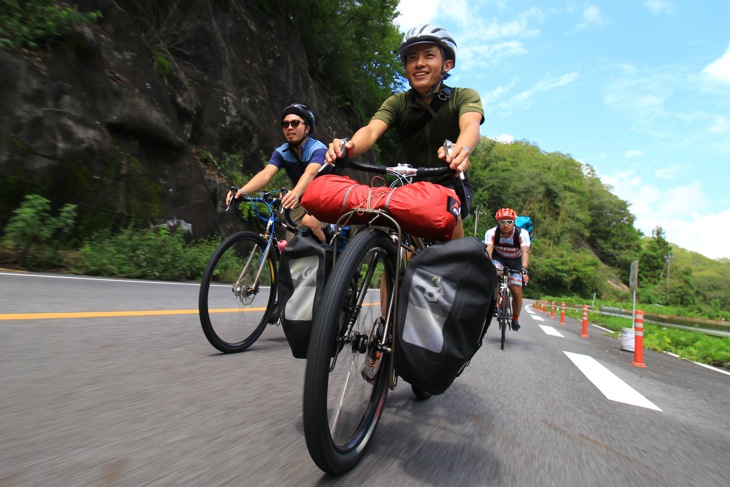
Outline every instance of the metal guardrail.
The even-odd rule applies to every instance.
[[[695,318],[679,317],[644,313],[644,322],[666,327],[695,331],[715,336],[724,337],[730,337],[730,322]],[[603,315],[620,317],[632,320],[632,310],[612,307],[589,307],[590,312],[597,312]],[[572,306],[566,304],[566,309],[582,311],[582,306]],[[556,312],[561,306],[556,303]]]

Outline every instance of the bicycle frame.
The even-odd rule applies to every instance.
[[[391,238],[399,250],[397,261],[395,265],[395,274],[399,280],[410,254],[423,250],[428,245],[423,238],[403,233],[400,224],[385,210],[366,210],[360,209],[350,211],[342,215],[336,223],[337,235],[339,235],[339,229],[347,224],[353,215],[357,214],[362,217],[363,212],[372,216],[366,223],[362,224],[364,228],[375,229],[386,232]],[[390,347],[387,342],[391,329],[397,321],[397,305],[399,297],[400,282],[396,282],[391,291],[389,304],[386,312],[384,329],[377,348],[383,353],[395,354],[395,340]],[[390,186],[410,183],[416,174],[416,170],[408,165],[400,164],[398,166],[385,168],[385,172],[397,178]],[[395,372],[395,361],[391,359],[389,373],[389,387],[392,391],[397,385],[397,376]],[[349,318],[348,329],[357,320],[358,311]],[[357,304],[357,310],[362,307],[362,299]],[[337,253],[333,254],[333,266],[336,261]],[[353,164],[357,167],[370,167],[359,164]],[[336,356],[331,367],[335,366]],[[359,293],[363,298],[366,293]],[[393,331],[392,336],[396,335]]]
[[[511,297],[512,299],[511,291],[509,285],[509,276],[505,273],[499,276],[499,280],[497,290],[498,294],[498,298],[497,307],[498,313],[501,312],[501,304],[505,290],[507,293],[507,297],[510,301],[509,306],[511,306]]]
[[[504,339],[507,328],[512,329],[512,319],[513,315],[512,304],[512,295],[509,282],[511,275],[520,271],[504,266],[498,278],[498,285],[496,291],[498,293],[497,300],[497,320],[500,328],[501,336],[501,348],[504,349]],[[503,300],[507,299],[506,306],[507,314],[503,309]]]
[[[256,218],[266,223],[264,232],[260,234],[268,243],[259,261],[257,273],[252,286],[254,290],[258,288],[261,276],[272,247],[279,257],[280,251],[275,230],[277,225],[292,232],[292,226],[296,227],[287,214],[289,210],[285,210],[285,218],[290,221],[287,223],[278,219],[276,215],[282,209],[281,198],[288,190],[283,189],[276,191],[261,191],[259,197],[255,198],[247,195],[242,199],[232,199],[225,211],[233,207],[237,217],[242,221],[246,221],[240,207],[244,203],[250,203]],[[234,292],[241,293],[240,282],[243,276],[250,266],[254,255],[253,250],[233,287]],[[236,194],[238,190],[236,187],[230,187],[232,194]],[[262,213],[262,207],[267,209]]]
[[[383,411],[387,392],[397,386],[395,355],[398,340],[396,327],[401,279],[411,254],[419,252],[429,245],[429,241],[405,232],[404,227],[387,210],[358,208],[341,215],[335,223],[337,232],[348,223],[357,222],[355,234],[341,255],[333,254],[333,267],[325,288],[326,292],[321,309],[316,313],[307,356],[303,408],[304,435],[310,455],[321,469],[330,474],[341,474],[352,468],[361,458]],[[464,188],[458,175],[445,164],[439,167],[414,168],[406,165],[392,167],[376,166],[349,161],[355,169],[371,173],[395,176],[394,185],[410,183],[413,177],[424,178],[452,175],[457,196],[464,202]],[[414,389],[416,396],[424,400],[430,393]],[[376,303],[366,303],[368,296],[375,297]],[[367,305],[380,306],[376,309],[366,309]],[[462,205],[462,212],[469,209]]]

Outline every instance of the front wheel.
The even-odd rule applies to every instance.
[[[266,326],[269,317],[274,310],[276,298],[276,266],[278,256],[274,248],[267,249],[268,240],[253,232],[243,231],[232,235],[223,241],[215,251],[207,266],[202,279],[199,295],[199,317],[204,334],[213,347],[224,353],[233,353],[245,350],[258,339]]]
[[[510,326],[511,319],[510,302],[510,298],[509,293],[506,289],[502,291],[500,296],[499,309],[499,325],[501,333],[501,349],[504,349],[504,346],[507,328]]]
[[[337,261],[326,284],[323,301],[319,309],[315,311],[314,323],[307,356],[303,400],[303,425],[307,447],[312,458],[319,468],[331,475],[339,475],[353,468],[361,459],[374,431],[384,406],[389,386],[389,375],[392,356],[392,329],[384,339],[384,315],[395,278],[396,249],[391,239],[379,230],[363,230],[350,241]],[[385,285],[381,296],[381,277]]]

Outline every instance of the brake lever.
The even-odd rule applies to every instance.
[[[454,144],[450,140],[446,139],[445,139],[443,143],[444,150],[447,157],[450,157],[453,150]],[[461,180],[465,179],[464,173],[463,171],[458,173]]]
[[[230,209],[233,204],[234,200],[236,199],[235,195],[237,194],[238,190],[238,188],[234,186],[230,186],[229,189],[231,193],[231,197],[224,211],[225,212],[226,212]]]
[[[347,150],[345,146],[346,144],[349,140],[348,138],[342,138],[344,139],[340,139],[340,151],[342,154],[342,159],[346,158],[347,156]],[[317,173],[319,174],[320,173],[328,167],[333,165],[331,164],[333,163],[325,161],[323,165],[318,169]]]

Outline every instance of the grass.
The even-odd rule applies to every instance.
[[[682,330],[644,323],[644,348],[656,351],[673,353],[683,359],[702,363],[730,370],[730,338],[716,337],[699,332]],[[632,326],[629,319],[603,315],[596,312],[589,312],[588,320],[591,322],[612,330],[614,337],[620,337],[621,329]],[[566,316],[582,321],[582,311],[578,310],[566,309]]]

